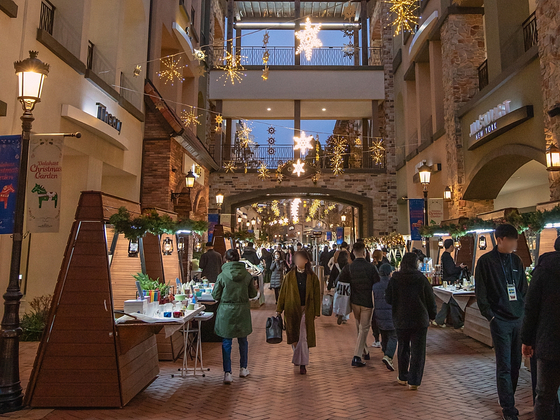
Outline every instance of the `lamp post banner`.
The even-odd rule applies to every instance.
[[[18,183],[20,162],[21,146],[21,135],[11,135],[7,136],[0,136],[0,234],[13,234],[14,217],[16,209],[16,198]]]
[[[62,181],[62,164],[64,135],[37,135],[31,137],[30,143],[27,185],[27,230],[32,233],[39,233],[58,232],[60,220],[60,204]]]
[[[424,224],[424,199],[408,199],[409,207],[410,231],[412,240],[421,240],[421,236],[419,232],[419,228]]]
[[[443,220],[443,206],[444,202],[442,198],[432,198],[428,200],[428,219],[430,224],[440,225]]]

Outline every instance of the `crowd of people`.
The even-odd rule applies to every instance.
[[[480,312],[489,322],[496,358],[496,376],[498,395],[504,420],[517,420],[519,413],[515,406],[515,396],[523,354],[531,359],[531,370],[535,400],[534,409],[536,420],[559,420],[558,397],[560,382],[560,238],[556,241],[555,251],[541,256],[533,272],[532,281],[529,287],[522,261],[515,253],[518,237],[517,229],[504,223],[495,230],[496,247],[479,258],[476,268],[476,295]],[[452,299],[438,311],[432,285],[419,268],[423,255],[419,251],[405,253],[397,270],[389,261],[386,249],[369,251],[359,238],[350,249],[347,243],[323,248],[316,263],[322,266],[328,279],[327,294],[339,284],[350,284],[350,310],[355,318],[357,337],[351,362],[352,367],[364,367],[371,358],[367,342],[369,331],[374,335],[373,347],[380,347],[383,354],[381,361],[389,371],[398,371],[396,382],[415,392],[422,383],[426,353],[426,345],[429,326],[445,327],[447,322],[458,330],[463,327],[464,315],[456,301]],[[306,374],[309,363],[309,349],[316,346],[315,320],[321,313],[321,288],[319,280],[312,268],[312,254],[299,243],[295,248],[280,245],[270,251],[263,248],[258,256],[252,244],[248,244],[241,255],[235,248],[226,252],[226,262],[222,267],[210,245],[200,262],[203,274],[216,275],[214,298],[220,302],[216,322],[216,333],[223,338],[224,384],[232,383],[231,356],[232,339],[237,337],[241,356],[240,377],[249,376],[247,336],[252,332],[249,299],[257,293],[244,264],[239,262],[241,258],[263,266],[266,278],[275,294],[277,316],[283,315],[287,341],[293,350],[292,363],[299,368],[301,374]],[[456,265],[453,256],[455,250],[452,240],[446,240],[441,258],[444,282],[454,283],[465,268],[462,264]],[[349,320],[349,313],[339,313],[336,322],[341,325]],[[213,268],[211,264],[220,264],[220,270]],[[397,353],[397,368],[393,361]]]

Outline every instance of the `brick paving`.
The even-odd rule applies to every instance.
[[[423,384],[416,393],[396,384],[396,373],[388,371],[381,362],[381,350],[371,349],[372,359],[366,368],[357,369],[350,366],[356,335],[354,322],[338,326],[334,317],[321,317],[317,322],[318,347],[311,350],[311,362],[307,375],[303,376],[290,365],[291,351],[287,344],[272,345],[266,344],[264,327],[266,319],[274,310],[274,304],[268,303],[257,310],[253,310],[254,331],[249,340],[249,367],[252,375],[246,379],[236,377],[238,354],[235,348],[233,357],[234,382],[230,387],[222,384],[220,343],[204,343],[204,361],[211,369],[205,378],[170,378],[181,363],[162,362],[160,376],[153,384],[135,398],[123,409],[55,410],[25,410],[0,417],[7,418],[62,420],[79,419],[201,419],[245,419],[249,420],[280,419],[372,419],[401,420],[420,419],[441,420],[456,419],[465,420],[500,419],[494,378],[494,363],[492,350],[457,331],[430,328],[428,338],[427,361]],[[516,397],[522,420],[532,419],[530,375],[523,369]],[[22,380],[27,381],[37,346],[35,343],[22,343]],[[266,302],[273,302],[273,297],[268,293]]]

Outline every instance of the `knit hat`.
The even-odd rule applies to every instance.
[[[379,271],[379,275],[382,276],[386,277],[390,275],[393,270],[391,265],[387,263],[385,263],[381,265],[378,271]]]

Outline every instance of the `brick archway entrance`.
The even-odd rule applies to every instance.
[[[333,202],[345,204],[355,207],[358,211],[359,222],[357,226],[357,233],[358,237],[367,237],[373,235],[373,200],[369,197],[343,191],[325,188],[315,187],[276,187],[274,188],[253,190],[234,195],[224,197],[223,212],[232,215],[231,226],[236,226],[235,213],[236,208],[240,207],[261,201],[270,201],[278,198],[297,197],[327,200]]]

